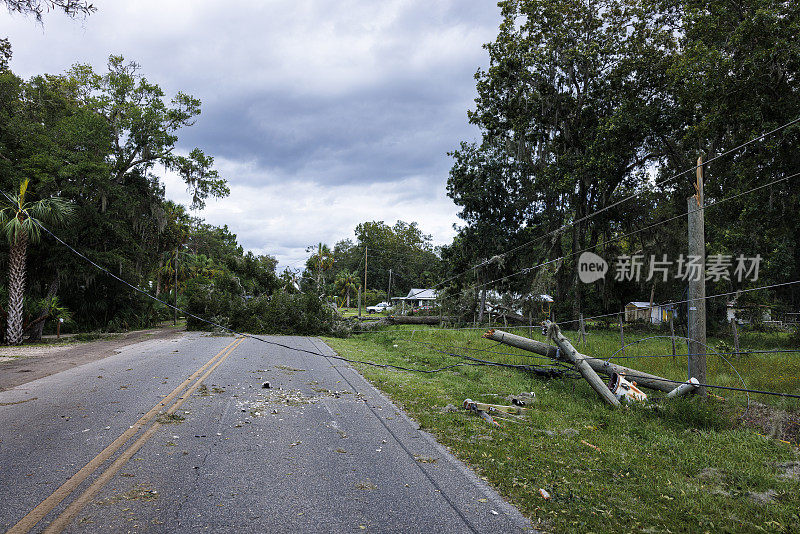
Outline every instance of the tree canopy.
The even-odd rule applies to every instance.
[[[609,256],[641,252],[677,255],[686,248],[685,216],[672,223],[643,230],[628,239],[619,236],[686,211],[686,198],[692,194],[691,176],[672,178],[693,165],[699,154],[709,159],[800,116],[800,44],[795,37],[800,29],[800,8],[796,3],[768,0],[698,2],[645,0],[509,0],[500,2],[502,20],[496,40],[486,45],[490,66],[476,73],[478,97],[467,118],[482,131],[479,143],[463,143],[455,150],[447,188],[465,222],[458,238],[442,252],[455,273],[508,250],[514,250],[486,268],[488,279],[504,279],[498,288],[526,291],[540,282],[538,270],[505,278],[530,266],[548,263],[550,292],[557,294],[561,311],[575,316],[588,306],[594,311],[620,309],[628,300],[648,300],[650,284],[617,284],[612,280],[586,287],[577,280],[578,252],[590,248]],[[800,277],[800,256],[796,246],[797,220],[787,214],[798,207],[797,187],[783,181],[753,199],[732,202],[725,210],[707,210],[707,238],[710,251],[728,254],[770,252],[762,279],[771,282]],[[796,126],[706,167],[706,198],[710,203],[800,170],[797,150],[800,128]],[[660,287],[660,300],[680,300],[684,287],[677,283]],[[800,304],[800,292],[791,288],[781,292],[785,301]],[[743,284],[726,280],[710,290],[734,291]],[[458,283],[474,284],[482,273]],[[622,201],[635,194],[635,201]]]

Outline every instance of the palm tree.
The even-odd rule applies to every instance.
[[[311,257],[312,264],[316,271],[318,293],[322,294],[324,287],[324,272],[332,268],[334,263],[334,257],[328,246],[322,243],[318,243],[316,253]]]
[[[351,291],[357,291],[359,286],[358,274],[354,273],[350,273],[342,271],[338,276],[336,280],[336,288],[346,299],[346,307],[350,308],[350,297]]]
[[[27,246],[38,242],[41,237],[41,224],[60,224],[69,219],[73,212],[73,206],[65,200],[58,198],[52,198],[31,202],[25,201],[29,180],[25,179],[20,185],[18,193],[8,195],[4,193],[5,198],[0,201],[0,227],[10,243],[9,264],[9,284],[8,288],[9,298],[6,340],[8,344],[21,344],[23,331],[23,309],[26,269]]]

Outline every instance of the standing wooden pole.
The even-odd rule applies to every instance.
[[[177,324],[177,306],[178,284],[178,252],[179,248],[177,245],[176,247],[174,263],[174,296],[173,319],[173,325],[176,326]]]
[[[704,168],[702,157],[698,158],[696,190],[697,194],[687,199],[688,213],[688,238],[689,248],[688,253],[690,258],[700,262],[700,273],[690,273],[688,293],[688,349],[688,378],[694,377],[702,384],[706,383],[706,334],[705,247],[703,183],[704,177]],[[705,396],[707,390],[703,387],[699,387],[697,393]]]
[[[367,257],[368,250],[368,246],[365,245],[365,258],[364,279],[364,293],[365,305],[366,303],[367,279],[367,267],[368,255]]]
[[[587,362],[584,356],[580,354],[562,334],[556,324],[549,321],[546,324],[548,337],[554,341],[559,348],[563,357],[575,365],[576,368],[589,384],[600,396],[606,403],[614,407],[619,407],[621,403]]]

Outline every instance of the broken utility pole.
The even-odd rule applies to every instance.
[[[665,392],[671,392],[676,386],[674,381],[619,365],[597,358],[578,353],[579,357],[583,359],[595,372],[611,377],[614,373],[624,375],[637,382],[638,386]],[[506,345],[514,347],[548,357],[555,360],[563,358],[560,350],[553,346],[535,340],[498,330],[490,330],[483,335],[484,338],[500,342]]]
[[[688,294],[688,372],[689,378],[694,377],[701,383],[706,383],[706,328],[705,253],[704,212],[704,165],[701,157],[697,159],[696,185],[695,183],[696,194],[687,199],[688,211],[688,229],[689,261],[699,262],[698,272],[692,273],[687,272],[689,281]],[[707,394],[705,388],[699,387],[697,393],[701,395]]]
[[[614,407],[620,407],[620,402],[588,363],[586,357],[578,352],[571,344],[567,338],[562,335],[557,325],[547,320],[545,323],[548,338],[557,344],[560,350],[560,354],[568,361],[574,364],[576,368],[593,389],[595,390],[606,403]]]

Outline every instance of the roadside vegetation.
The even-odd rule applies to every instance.
[[[778,428],[769,431],[773,415],[798,412],[796,405],[764,397],[752,401],[772,402],[770,411],[756,411],[767,419],[742,421],[747,399],[741,394],[717,391],[722,398],[658,401],[659,394],[650,391],[652,402],[615,411],[605,407],[584,381],[568,379],[544,380],[516,370],[493,367],[464,366],[432,374],[410,373],[357,364],[357,368],[456,455],[473,468],[533,520],[535,526],[549,532],[786,532],[800,529],[800,453],[797,430],[791,444],[778,440]],[[342,357],[426,369],[467,362],[442,351],[506,363],[525,364],[538,363],[518,350],[480,339],[481,330],[445,330],[403,327],[394,328],[344,339],[325,339]],[[783,377],[774,377],[775,362],[787,355],[775,354],[733,363],[752,388],[763,381],[772,389],[797,392],[800,376],[800,359],[779,362]],[[509,404],[505,397],[533,391],[537,399],[519,424],[501,421],[498,428],[460,407],[466,397],[484,403]],[[634,358],[624,364],[679,380],[685,379],[685,359],[678,358]],[[587,354],[606,358],[619,347],[619,338],[610,332],[593,332],[586,344],[575,344]],[[630,347],[627,355],[640,354],[669,354],[672,343],[656,340]],[[726,365],[716,365],[709,356],[710,382],[737,384],[737,379]],[[775,348],[776,339],[757,335],[743,343],[743,348]],[[632,335],[630,341],[646,336]]]

